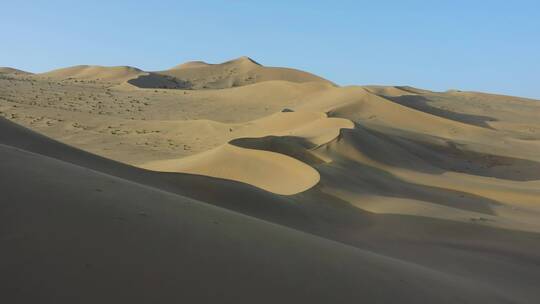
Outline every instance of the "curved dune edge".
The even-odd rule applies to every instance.
[[[252,185],[270,192],[283,195],[292,195],[309,189],[318,183],[320,179],[319,173],[312,167],[291,157],[278,153],[260,150],[256,150],[238,147],[231,144],[226,144],[215,149],[182,159],[175,159],[155,161],[144,164],[140,167],[154,171],[171,172],[178,172],[209,176],[237,181]]]
[[[281,195],[293,195],[310,189],[320,181],[320,176],[317,170],[305,163],[305,159],[300,157],[295,158],[278,152],[287,151],[291,156],[304,155],[308,149],[321,146],[337,138],[342,128],[353,128],[354,124],[347,119],[335,118],[329,118],[323,113],[279,113],[273,116],[274,122],[267,118],[262,124],[269,125],[265,134],[255,138],[237,138],[224,145],[205,152],[181,159],[172,159],[152,161],[143,164],[138,167],[154,171],[187,173],[227,179],[245,183]],[[289,126],[290,130],[274,129],[270,125],[280,125],[284,118],[293,116],[299,118],[307,118],[301,125],[294,124]],[[264,144],[267,136],[281,138],[285,140],[276,144],[284,146],[292,142],[294,144],[283,149],[276,147],[270,147]]]

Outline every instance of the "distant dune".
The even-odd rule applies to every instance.
[[[170,76],[185,82],[188,88],[197,89],[205,88],[214,89],[220,89],[246,85],[264,81],[277,80],[281,80],[299,83],[316,81],[319,82],[331,83],[322,78],[312,74],[294,69],[270,67],[265,67],[248,57],[241,57],[221,64],[208,64],[201,62],[190,62],[173,68],[168,70],[157,72],[158,74]]]
[[[17,69],[8,67],[0,67],[0,74],[11,74],[24,75],[28,75],[33,74],[31,73]]]
[[[540,297],[540,199],[540,101],[485,93],[456,91],[436,92],[405,86],[340,86],[310,73],[286,68],[264,67],[248,56],[218,64],[192,61],[164,71],[150,72],[131,67],[76,66],[34,75],[8,68],[0,68],[0,198],[0,240],[4,246],[0,253],[0,301],[8,303],[164,303],[174,302],[211,303],[536,303]]]
[[[123,66],[111,67],[98,66],[80,65],[71,67],[59,69],[40,74],[38,75],[55,79],[70,79],[68,78],[87,80],[98,80],[112,82],[123,82],[138,76],[144,72],[134,67]]]
[[[187,68],[206,67],[212,65],[202,61],[190,61],[177,65],[170,69],[171,70],[183,69]]]
[[[267,81],[285,81],[297,83],[318,82],[334,85],[329,81],[310,73],[288,68],[265,67],[247,57],[240,58],[219,64],[210,64],[200,61],[193,61],[178,65],[168,70],[155,72],[145,72],[137,68],[126,66],[111,67],[82,65],[59,69],[39,74],[39,76],[59,80],[89,80],[109,82],[116,84],[127,83],[140,88],[173,89],[221,89],[242,86]],[[11,70],[12,74],[16,69],[4,68],[6,73]]]
[[[144,88],[168,88],[191,89],[222,89],[247,85],[267,81],[277,80],[286,81],[297,83],[314,82],[319,82],[331,84],[331,82],[312,74],[297,70],[285,68],[269,67],[264,67],[250,58],[246,57],[240,57],[240,58],[219,64],[210,64],[200,61],[193,61],[178,65],[168,70],[150,73],[128,81],[133,85]],[[171,86],[171,81],[176,84]],[[158,82],[159,78],[163,82]]]

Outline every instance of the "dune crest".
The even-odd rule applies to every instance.
[[[164,77],[178,83],[174,88],[198,90],[199,89],[222,89],[248,85],[266,81],[280,80],[299,83],[312,82],[320,82],[328,84],[332,84],[331,82],[318,76],[305,72],[293,69],[272,67],[265,67],[248,57],[242,57],[218,64],[210,64],[198,61],[185,63],[168,70],[155,72],[149,75],[143,75],[136,79],[131,80],[130,83],[136,86],[145,88],[160,87],[172,87],[165,84],[161,85],[151,84],[147,80],[158,77]]]
[[[179,160],[177,159],[156,161],[143,164],[142,168],[165,172],[179,172],[209,176],[243,182],[277,194],[290,195],[304,191],[316,185],[320,178],[318,172],[311,167],[295,159],[278,153],[243,148],[227,144],[213,150]]]
[[[85,80],[99,80],[109,82],[120,83],[126,81],[144,73],[143,71],[137,68],[126,66],[105,67],[104,66],[80,65],[71,67],[63,68],[44,73],[38,74],[38,76],[56,79],[69,79],[69,78]]]
[[[203,61],[189,61],[175,66],[169,69],[170,70],[182,69],[187,68],[192,68],[206,66],[210,65],[210,64]]]
[[[0,74],[7,74],[24,75],[31,75],[32,73],[25,71],[9,67],[0,67]]]
[[[250,122],[257,131],[252,133],[259,138],[237,138],[224,145],[212,150],[181,159],[170,159],[153,161],[141,164],[141,168],[157,171],[190,173],[238,181],[281,195],[290,195],[302,192],[316,185],[320,178],[319,173],[308,164],[323,161],[309,151],[317,148],[335,139],[342,128],[353,128],[353,123],[345,119],[329,118],[323,113],[282,112],[263,119]],[[277,139],[268,141],[269,135]]]

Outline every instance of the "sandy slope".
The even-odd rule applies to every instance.
[[[127,66],[109,67],[97,66],[82,65],[59,69],[40,74],[38,76],[54,79],[67,79],[90,80],[99,80],[108,82],[119,83],[132,79],[143,73],[142,71],[136,68]]]
[[[0,114],[9,120],[0,119],[0,185],[3,193],[0,238],[9,250],[3,250],[0,279],[11,302],[104,302],[194,301],[199,302],[331,302],[360,301],[390,303],[444,302],[535,303],[540,296],[536,284],[540,278],[540,153],[540,104],[536,100],[461,91],[433,92],[410,87],[356,86],[341,88],[308,73],[261,66],[247,57],[220,64],[187,63],[163,72],[145,72],[129,67],[112,68],[81,66],[38,75],[7,73],[0,75]],[[150,81],[149,88],[140,88],[129,81]],[[165,83],[176,89],[157,89]]]
[[[180,172],[210,176],[238,181],[251,184],[265,190],[280,194],[288,195],[307,190],[318,183],[320,178],[316,170],[302,162],[278,153],[247,149],[230,144],[226,144],[215,149],[181,160],[174,159],[155,161],[144,164],[143,168],[164,172]]]
[[[30,75],[31,73],[17,69],[8,67],[0,67],[0,74],[7,74],[24,75]]]
[[[314,160],[306,150],[323,145],[335,139],[342,128],[353,128],[353,123],[345,119],[329,118],[323,113],[298,112],[281,112],[259,120],[249,122],[250,136],[258,136],[239,138],[211,150],[182,159],[172,159],[153,161],[139,165],[147,169],[165,172],[180,172],[217,177],[248,183],[274,193],[288,195],[298,193],[311,188],[319,182],[319,175],[317,171],[301,161]]]
[[[12,303],[39,302],[52,303],[77,301],[83,303],[127,301],[138,303],[153,301],[192,301],[209,303],[215,301],[233,301],[269,303],[276,301],[310,301],[321,303],[337,300],[361,300],[366,298],[389,303],[396,295],[415,301],[422,299],[438,299],[440,294],[450,289],[459,293],[445,302],[463,299],[482,301],[502,301],[505,297],[484,287],[474,288],[451,276],[273,225],[184,198],[94,172],[56,160],[0,145],[2,160],[2,182],[9,178],[12,183],[24,183],[32,188],[32,193],[6,189],[3,194],[9,199],[2,204],[2,239],[6,249],[2,251],[2,298]],[[412,285],[393,290],[392,294],[383,292],[383,286],[407,283]],[[42,191],[48,193],[47,199],[41,196]]]

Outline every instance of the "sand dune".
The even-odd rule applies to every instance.
[[[8,67],[0,67],[0,74],[9,74],[24,75],[28,75],[33,74],[22,70],[21,70]]]
[[[410,87],[390,86],[377,86],[371,85],[373,86],[363,86],[366,90],[374,94],[379,95],[395,97],[407,95],[417,95],[417,93],[425,93],[429,91],[422,91],[418,89]]]
[[[279,194],[289,195],[304,191],[319,183],[319,173],[311,167],[301,162],[278,153],[241,148],[230,144],[226,144],[218,148],[180,160],[175,159],[169,160],[163,160],[146,163],[141,167],[164,172],[181,172],[216,177],[238,181],[254,185],[262,189]]]
[[[59,69],[44,73],[38,74],[40,76],[55,79],[70,79],[93,80],[99,80],[107,82],[120,83],[136,77],[144,72],[134,67],[124,66],[109,67],[99,66],[80,65],[71,67]]]
[[[536,100],[474,92],[434,92],[406,86],[338,86],[309,73],[281,68],[267,68],[245,57],[220,64],[189,62],[163,72],[146,72],[130,67],[77,66],[34,76],[7,71],[0,81],[0,186],[3,194],[0,206],[0,239],[5,246],[1,253],[1,298],[10,303],[127,302],[239,302],[274,303],[278,302],[461,303],[535,303],[540,294],[536,286],[540,278],[540,121],[540,103]]]
[[[319,175],[316,170],[302,162],[307,158],[312,159],[317,157],[311,156],[309,150],[334,140],[339,134],[341,128],[353,128],[353,123],[345,119],[333,118],[328,118],[322,113],[309,113],[281,112],[259,120],[247,123],[256,131],[251,133],[260,138],[237,138],[229,143],[209,151],[186,158],[162,160],[145,163],[139,166],[148,169],[165,172],[181,172],[222,178],[247,183],[277,194],[290,195],[304,191],[319,183]],[[273,136],[276,140],[268,141],[261,137]]]
[[[298,83],[318,82],[328,85],[335,85],[329,81],[309,73],[289,68],[267,67],[261,65],[248,57],[240,57],[240,58],[219,64],[209,64],[199,61],[188,62],[174,67],[168,70],[153,72],[145,72],[137,68],[126,66],[111,67],[82,65],[59,69],[37,75],[47,78],[61,80],[71,79],[100,81],[116,84],[122,84],[126,83],[140,88],[171,89],[223,89],[253,84],[268,81],[284,81]],[[12,73],[16,71],[9,68],[3,68],[4,73],[8,72]]]
[[[189,61],[175,66],[170,69],[170,70],[174,70],[187,68],[204,67],[212,65],[203,61]]]
[[[24,182],[36,192],[20,192],[9,190],[3,194],[11,198],[3,205],[2,220],[6,228],[1,238],[11,246],[2,252],[4,298],[16,301],[64,302],[83,296],[82,303],[100,301],[130,301],[136,303],[165,300],[210,302],[215,301],[255,301],[263,303],[278,301],[310,300],[317,304],[338,299],[346,300],[370,298],[379,301],[391,301],[396,294],[411,300],[437,299],[439,294],[449,289],[460,293],[458,297],[480,301],[503,301],[505,297],[484,288],[472,288],[455,278],[405,263],[232,213],[184,198],[171,195],[30,153],[0,145],[1,158],[11,161],[2,165],[2,180],[6,179],[5,172],[12,172],[9,177],[12,182]],[[376,292],[377,288],[395,282],[411,282],[413,286],[394,290],[392,294]],[[79,180],[86,180],[86,188],[80,189],[77,185]],[[309,278],[303,277],[315,267],[319,270]],[[38,192],[47,191],[48,199],[43,201]],[[34,275],[25,278],[19,274],[31,270]],[[269,243],[259,242],[262,235],[272,239]],[[63,211],[43,217],[50,209]],[[279,266],[267,264],[276,259],[280,260]],[[24,225],[26,220],[33,221],[34,225]],[[244,288],[234,288],[241,281]],[[428,287],[429,292],[417,292]],[[295,287],[290,289],[291,282],[296,282]],[[277,289],[283,293],[271,292]]]
[[[287,68],[265,67],[248,57],[240,57],[240,58],[219,64],[209,64],[202,62],[188,62],[164,71],[156,72],[158,74],[173,77],[185,83],[186,88],[195,89],[219,89],[228,88],[252,84],[265,81],[280,80],[299,83],[310,82],[321,82],[331,84],[329,81],[315,75],[301,71]]]

